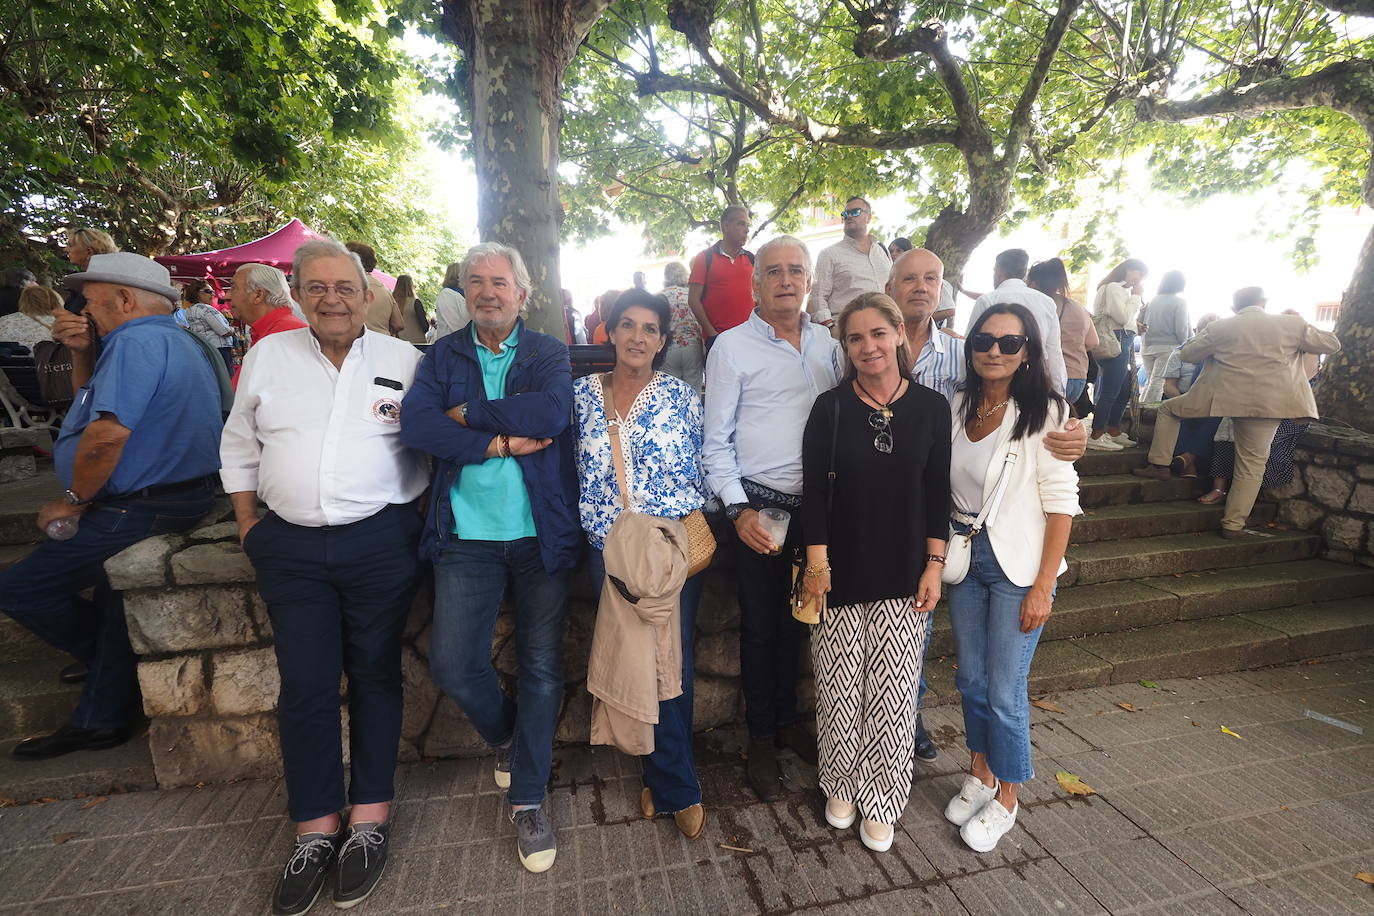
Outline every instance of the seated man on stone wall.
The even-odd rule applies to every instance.
[[[531,872],[547,871],[557,855],[554,831],[544,801],[552,763],[552,746],[564,690],[561,651],[567,596],[567,573],[577,562],[582,540],[570,438],[572,387],[567,345],[526,325],[519,317],[532,285],[519,252],[498,243],[483,243],[470,248],[461,267],[471,323],[434,342],[403,405],[402,440],[437,458],[423,551],[434,562],[436,595],[429,657],[434,680],[465,712],[482,738],[497,751],[494,781],[508,792],[520,861]],[[517,694],[513,699],[502,690],[490,654],[496,618],[507,591],[512,595],[519,664]]]
[[[170,313],[180,297],[165,268],[133,252],[91,255],[86,271],[66,277],[66,286],[84,297],[84,313],[58,312],[52,337],[72,349],[75,397],[54,447],[54,463],[65,496],[42,506],[36,523],[49,535],[29,556],[0,574],[0,609],[45,641],[75,657],[89,669],[80,698],[69,722],[54,734],[21,742],[12,751],[20,759],[45,759],[75,751],[114,747],[127,741],[142,712],[134,654],[128,637],[122,593],[111,588],[103,566],[105,560],[147,537],[190,529],[212,509],[221,419],[219,389],[214,372],[196,340],[177,326]],[[100,335],[101,353],[96,360],[92,328]],[[79,594],[93,588],[90,601]]]
[[[301,914],[310,908],[337,862],[332,899],[340,907],[352,906],[371,894],[386,862],[402,714],[401,636],[418,575],[417,543],[421,522],[415,502],[427,485],[424,457],[400,444],[400,404],[411,385],[421,354],[410,344],[364,328],[370,295],[359,258],[332,240],[304,243],[294,255],[292,296],[303,306],[309,327],[275,333],[248,351],[221,444],[223,485],[233,504],[243,548],[254,567],[273,630],[280,681],[278,716],[289,815],[296,824],[296,842],[273,894],[274,914]],[[344,827],[345,784],[341,748],[340,678],[348,676],[351,811]],[[259,518],[259,495],[271,511]]]

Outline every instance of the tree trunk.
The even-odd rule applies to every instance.
[[[559,264],[559,228],[562,218],[557,185],[562,79],[574,52],[610,0],[452,0],[446,4],[445,30],[459,45],[466,57],[473,157],[478,183],[478,228],[482,239],[511,245],[521,253],[529,269],[533,287],[528,304],[528,323],[536,329],[565,341],[567,330],[561,304]]]
[[[1342,350],[1326,360],[1316,394],[1321,418],[1343,421],[1360,430],[1374,433],[1374,304],[1374,228],[1364,242],[1351,283],[1343,296],[1341,309],[1334,331],[1341,340]]]

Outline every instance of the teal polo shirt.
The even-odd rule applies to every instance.
[[[492,457],[479,464],[464,466],[449,494],[454,518],[453,534],[464,540],[508,541],[537,536],[529,497],[517,459]],[[486,398],[494,401],[504,397],[507,376],[515,358],[519,332],[518,324],[501,346],[499,354],[495,354],[478,340],[475,321],[469,326],[476,345]]]

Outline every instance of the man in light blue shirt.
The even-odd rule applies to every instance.
[[[919,247],[901,255],[893,265],[884,291],[896,302],[903,315],[904,328],[914,360],[912,379],[918,383],[941,393],[948,401],[952,401],[957,387],[963,383],[965,376],[965,363],[962,339],[938,329],[933,316],[942,299],[942,262],[933,252]]]
[[[707,359],[703,457],[708,483],[724,504],[737,534],[734,540],[740,592],[742,680],[750,739],[747,772],[750,787],[766,802],[780,797],[780,776],[774,747],[790,747],[810,763],[816,762],[816,741],[800,720],[796,702],[798,659],[806,628],[790,616],[790,556],[801,543],[802,437],[815,397],[839,383],[841,350],[826,328],[810,322],[803,310],[812,282],[810,256],[803,242],[785,235],[768,242],[757,251],[752,281],[757,306],[745,323],[718,335]],[[775,544],[759,522],[759,508],[782,508],[793,514],[784,544]]]

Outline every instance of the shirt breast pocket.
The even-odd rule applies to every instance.
[[[384,428],[399,426],[404,389],[398,389],[374,383],[369,386],[368,403],[368,419]]]

